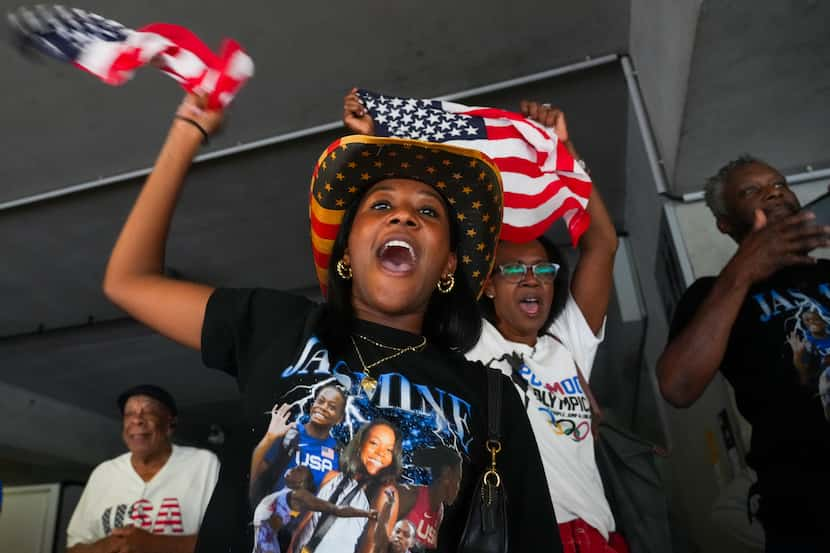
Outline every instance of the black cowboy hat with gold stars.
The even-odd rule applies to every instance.
[[[501,175],[493,162],[484,154],[478,151],[449,145],[404,139],[358,135],[352,135],[335,140],[321,155],[313,173],[310,189],[310,210],[312,245],[317,276],[325,294],[330,255],[346,209],[362,190],[382,180],[393,178],[413,179],[434,187],[451,207],[459,230],[458,267],[477,297],[481,294],[484,282],[492,269],[502,220],[503,198]]]

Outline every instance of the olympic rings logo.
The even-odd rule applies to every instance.
[[[555,434],[559,436],[566,436],[576,442],[582,442],[590,433],[590,421],[583,420],[578,423],[571,419],[563,418],[557,418],[555,413],[550,409],[546,407],[538,407],[539,411],[545,413],[549,418]]]
[[[582,442],[590,433],[590,424],[586,421],[582,421],[577,423],[569,419],[559,419],[558,422],[552,423],[555,435],[562,435],[570,437],[574,442]]]

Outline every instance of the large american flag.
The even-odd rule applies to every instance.
[[[214,109],[226,106],[253,72],[253,62],[237,42],[225,39],[218,56],[192,32],[181,26],[163,23],[152,23],[136,31],[96,14],[68,7],[39,5],[32,7],[22,7],[8,14],[8,20],[23,46],[32,47],[52,57],[72,64],[91,73],[109,85],[120,85],[130,79],[137,68],[151,64],[178,81],[186,91],[207,96],[207,107]]]
[[[498,109],[466,106],[452,102],[388,96],[360,89],[358,95],[374,121],[376,135],[447,143],[478,150],[491,157],[502,173],[504,189],[504,212],[501,238],[512,242],[524,242],[537,238],[558,218],[564,218],[574,245],[591,222],[586,209],[592,185],[589,177],[551,130],[518,114]]]

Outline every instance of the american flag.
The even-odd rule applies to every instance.
[[[491,157],[502,173],[504,188],[504,212],[501,238],[512,242],[524,242],[537,238],[558,218],[564,218],[574,245],[591,222],[586,209],[592,185],[589,177],[551,130],[518,114],[498,109],[466,106],[452,102],[388,96],[360,89],[358,95],[374,121],[376,135],[447,143],[478,150]]]
[[[130,79],[137,68],[151,64],[178,81],[186,91],[206,95],[208,107],[214,109],[226,106],[253,73],[253,62],[236,41],[224,40],[218,56],[193,33],[184,27],[163,23],[152,23],[136,31],[96,14],[73,8],[39,5],[31,8],[22,7],[9,14],[8,20],[23,46],[32,47],[52,57],[72,64],[91,73],[109,85],[120,85]]]

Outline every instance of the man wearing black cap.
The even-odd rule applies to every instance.
[[[193,551],[200,524],[218,476],[219,464],[215,455],[207,450],[174,445],[171,440],[176,423],[177,410],[174,398],[165,390],[155,385],[141,385],[129,389],[119,396],[117,402],[122,414],[123,423],[122,436],[129,452],[104,462],[94,469],[72,517],[67,532],[68,553],[111,553],[127,551],[137,553],[189,553]]]

